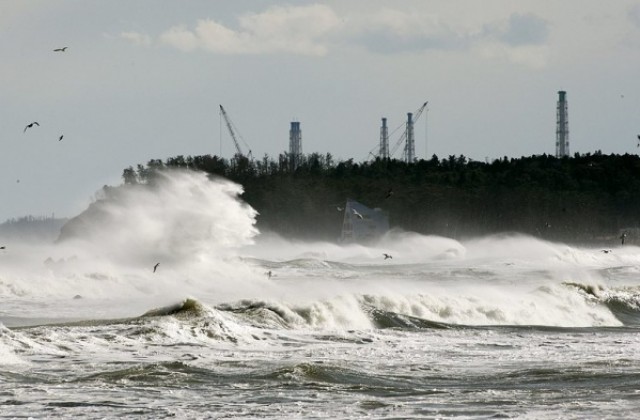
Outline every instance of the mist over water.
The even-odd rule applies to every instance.
[[[488,417],[571,418],[636,418],[640,363],[638,328],[640,324],[640,249],[628,245],[609,250],[581,248],[511,233],[464,241],[393,230],[374,243],[358,244],[298,241],[255,230],[256,211],[242,201],[240,185],[192,172],[166,171],[150,185],[128,185],[112,189],[80,215],[69,222],[57,243],[8,242],[0,253],[0,412],[7,417],[142,418],[195,418],[219,416],[233,418],[337,418]]]
[[[238,198],[242,191],[241,186],[220,178],[209,180],[204,173],[166,170],[159,173],[151,185],[125,185],[115,191],[106,199],[96,204],[96,211],[90,212],[79,230],[74,231],[73,239],[85,242],[80,246],[87,246],[95,253],[106,256],[115,261],[136,264],[143,260],[147,262],[158,260],[191,261],[212,257],[217,258],[227,256],[239,247],[251,243],[257,232],[254,226],[257,212]]]
[[[0,276],[0,293],[10,296],[24,296],[36,299],[48,297],[66,299],[78,295],[87,299],[107,299],[114,302],[150,298],[155,301],[166,299],[177,299],[215,287],[223,290],[233,282],[248,281],[255,277],[254,270],[249,266],[237,263],[237,249],[252,243],[257,233],[255,226],[256,211],[238,199],[243,189],[238,185],[222,179],[209,180],[204,173],[176,171],[161,172],[153,185],[126,185],[111,191],[106,198],[97,201],[85,212],[70,223],[64,239],[54,244],[11,243],[0,257],[3,261]],[[153,266],[159,262],[158,270],[153,274]]]
[[[241,200],[242,187],[224,179],[209,179],[204,173],[164,170],[151,185],[127,185],[111,190],[105,199],[96,201],[87,211],[69,223],[62,242],[40,245],[12,243],[1,256],[0,293],[9,304],[10,312],[16,316],[33,316],[33,309],[23,301],[40,302],[38,317],[93,317],[137,316],[152,308],[193,298],[212,306],[242,301],[275,305],[292,314],[313,313],[317,315],[299,318],[299,324],[314,328],[373,328],[371,309],[441,322],[469,325],[543,325],[576,326],[620,325],[619,321],[603,303],[594,303],[595,295],[584,291],[590,288],[604,294],[624,286],[624,280],[637,272],[640,259],[634,247],[624,247],[607,254],[598,249],[581,249],[521,235],[499,235],[460,242],[453,239],[392,230],[375,243],[365,245],[294,241],[268,233],[260,234],[255,227],[256,211]],[[382,253],[394,256],[386,261]]]

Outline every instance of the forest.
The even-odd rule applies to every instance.
[[[33,216],[29,215],[23,217],[10,219],[0,224],[0,239],[14,241],[19,238],[22,241],[31,241],[38,242],[55,240],[58,236],[62,227],[68,220],[67,218],[56,218],[54,215],[50,216]]]
[[[314,153],[297,157],[295,161],[286,153],[280,154],[276,160],[265,155],[261,160],[250,160],[240,155],[227,159],[209,155],[197,156],[179,156],[126,168],[122,175],[125,184],[152,183],[156,172],[165,168],[183,168],[203,171],[213,176],[220,176],[241,184],[244,189],[243,199],[259,212],[257,227],[262,231],[272,231],[293,238],[336,240],[340,235],[343,213],[339,211],[348,197],[370,207],[380,208],[388,214],[391,227],[426,234],[462,239],[484,235],[516,232],[564,242],[613,244],[625,231],[630,242],[638,241],[640,206],[640,158],[636,155],[607,155],[597,152],[561,158],[545,155],[516,158],[505,157],[489,162],[474,161],[462,156],[437,157],[412,163],[391,159],[378,159],[362,162],[347,160],[335,161],[331,154]]]

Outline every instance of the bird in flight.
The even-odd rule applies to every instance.
[[[337,211],[342,211],[345,209],[341,207],[339,207],[341,206],[336,206]]]
[[[604,249],[600,252],[602,252],[606,254],[611,252],[611,250],[609,249]]]
[[[35,125],[40,126],[38,122],[35,121],[31,123],[27,125],[26,125],[23,131],[24,132],[26,132],[27,129],[31,128]]]
[[[386,253],[383,253],[383,254],[385,258],[384,257],[385,261],[387,259],[391,259],[394,258],[390,255]]]
[[[352,212],[354,216],[360,219],[363,219],[363,217],[357,210],[353,209],[352,208]]]
[[[386,197],[385,197],[386,199],[390,198],[393,194],[393,190],[390,188],[387,193]]]
[[[153,272],[155,273],[157,269],[160,264],[159,262],[155,264],[153,268]]]
[[[63,139],[64,135],[60,135],[59,140],[57,141],[61,141]]]
[[[68,47],[66,45],[65,47],[53,49],[55,50],[52,51],[57,52],[65,52]]]
[[[4,250],[7,248],[4,246],[0,246],[0,250]]]

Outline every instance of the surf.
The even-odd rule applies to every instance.
[[[167,307],[192,298],[211,308],[223,308],[259,327],[330,330],[367,329],[396,325],[487,325],[616,326],[633,322],[635,308],[627,301],[599,300],[579,287],[567,287],[567,284],[595,284],[613,291],[632,281],[640,261],[631,248],[617,249],[605,254],[596,249],[580,248],[519,234],[506,234],[463,240],[392,230],[377,241],[365,245],[293,240],[255,229],[257,212],[242,201],[242,186],[194,171],[160,171],[150,185],[125,185],[108,191],[86,210],[68,223],[58,242],[51,244],[17,244],[1,257],[0,294],[11,317],[104,319],[137,316],[155,307]],[[624,310],[632,314],[621,320]]]

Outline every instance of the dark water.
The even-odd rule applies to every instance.
[[[637,327],[467,326],[430,321],[378,309],[367,309],[375,326],[369,329],[332,331],[294,327],[280,316],[282,328],[264,327],[264,316],[257,308],[268,307],[263,302],[243,303],[215,308],[190,300],[182,308],[171,307],[146,316],[112,322],[93,321],[50,326],[3,329],[1,335],[4,362],[1,372],[0,408],[3,417],[34,417],[253,418],[445,418],[633,418],[639,403],[640,377],[639,339]]]

